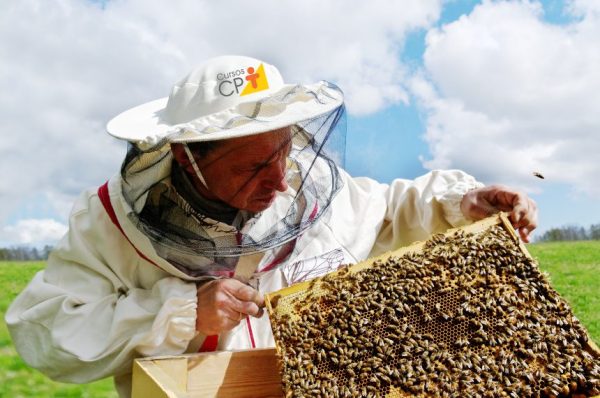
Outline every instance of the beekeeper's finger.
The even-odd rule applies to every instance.
[[[250,286],[243,283],[239,281],[234,279],[229,279],[227,285],[227,290],[236,298],[241,301],[249,301],[255,303],[259,307],[264,307],[264,297],[255,289]]]

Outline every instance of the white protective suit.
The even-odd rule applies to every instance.
[[[84,383],[113,375],[121,396],[129,396],[132,359],[141,356],[170,355],[197,351],[204,337],[195,331],[197,299],[194,280],[158,256],[148,238],[138,230],[126,216],[129,208],[121,193],[121,176],[117,175],[108,182],[110,201],[123,232],[112,222],[95,189],[84,192],[75,204],[70,217],[69,231],[50,256],[46,269],[38,273],[13,303],[6,314],[6,321],[18,351],[26,362],[58,381]],[[433,171],[412,181],[398,179],[389,184],[382,184],[368,178],[352,178],[342,170],[343,187],[331,203],[330,216],[322,218],[300,236],[291,255],[274,269],[267,272],[260,271],[273,258],[266,252],[251,283],[264,294],[334,270],[343,264],[354,263],[427,237],[432,233],[467,223],[460,210],[460,202],[465,192],[482,185],[460,170]],[[267,314],[261,318],[243,320],[234,330],[219,337],[218,350],[225,350],[274,346]]]

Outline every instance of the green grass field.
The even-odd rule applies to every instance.
[[[0,288],[3,293],[0,297],[0,315],[3,319],[0,323],[0,397],[13,398],[32,398],[63,397],[76,398],[80,397],[91,398],[116,398],[117,394],[114,389],[112,379],[107,379],[85,385],[77,385],[58,383],[52,381],[39,372],[26,366],[19,357],[12,345],[4,319],[4,315],[10,303],[18,293],[22,290],[37,271],[44,268],[44,262],[0,262]]]
[[[4,293],[0,298],[0,314],[2,318],[0,325],[0,397],[22,398],[41,397],[84,397],[97,398],[117,396],[113,389],[112,381],[108,379],[85,385],[72,385],[53,382],[38,372],[27,367],[20,359],[11,343],[6,326],[3,320],[7,307],[14,297],[21,291],[36,272],[44,267],[43,263],[37,262],[30,263],[0,262],[0,288]],[[596,343],[600,343],[600,248],[600,242],[546,243],[529,245],[528,249],[534,257],[538,258],[542,269],[550,274],[552,285],[572,306],[575,313],[586,327]]]
[[[552,286],[570,303],[575,314],[583,324],[596,344],[600,345],[600,241],[582,241],[578,242],[561,242],[541,243],[528,245],[528,249],[532,256],[537,258],[541,269],[549,273]]]

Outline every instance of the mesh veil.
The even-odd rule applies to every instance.
[[[121,169],[123,196],[131,208],[128,217],[151,241],[157,253],[188,273],[196,276],[232,270],[239,256],[274,249],[294,240],[303,232],[328,214],[329,205],[342,186],[338,166],[344,165],[346,123],[344,106],[340,106],[329,113],[299,122],[289,128],[291,140],[291,149],[287,158],[286,177],[288,190],[277,194],[271,206],[259,213],[249,214],[241,225],[234,226],[211,218],[201,212],[180,193],[173,181],[172,173],[175,162],[168,143],[160,143],[150,148],[143,149],[131,143]]]

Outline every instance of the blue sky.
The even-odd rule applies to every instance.
[[[600,123],[600,63],[593,53],[600,53],[600,8],[592,1],[474,1],[468,0],[399,2],[379,0],[369,5],[311,1],[300,6],[291,2],[263,2],[256,11],[256,24],[249,25],[245,16],[251,11],[245,2],[234,1],[218,3],[183,1],[167,9],[158,3],[139,0],[88,2],[81,0],[16,2],[10,1],[0,24],[0,55],[4,61],[0,69],[0,101],[5,138],[0,166],[6,178],[0,187],[3,205],[0,215],[0,245],[53,243],[64,232],[71,204],[81,190],[100,184],[118,170],[125,146],[104,134],[104,123],[124,109],[168,94],[171,85],[204,59],[225,53],[240,53],[262,58],[278,66],[286,78],[292,81],[332,80],[346,92],[348,101],[348,125],[346,167],[352,175],[365,175],[386,183],[395,178],[414,178],[434,168],[461,168],[484,182],[511,185],[529,192],[540,207],[540,232],[559,225],[600,223],[600,168],[598,162]],[[24,136],[29,136],[33,143],[20,153]],[[548,178],[539,181],[531,172],[540,171]],[[306,40],[298,40],[295,33],[304,29]],[[38,110],[31,113],[20,103]],[[30,20],[26,27],[17,21]]]
[[[348,124],[349,128],[347,168],[353,175],[367,175],[385,183],[399,176],[403,178],[414,178],[427,172],[419,158],[431,156],[429,149],[422,136],[425,130],[424,119],[413,100],[410,104],[399,104],[365,117],[350,117]],[[540,226],[538,233],[553,227],[576,224],[587,227],[593,223],[600,223],[600,199],[586,195],[577,195],[568,184],[554,182],[550,179],[537,181],[531,178],[539,187],[540,192],[530,194],[538,204],[540,212]],[[425,42],[426,28],[409,33],[401,57],[417,67],[422,67]],[[566,5],[564,1],[549,0],[541,2],[543,9],[542,19],[547,23],[563,26],[579,20],[565,10]],[[449,1],[444,7],[437,25],[441,26],[454,21],[464,15],[468,15],[480,1],[468,0]],[[468,171],[477,177],[477,169]],[[385,145],[381,145],[380,140],[385,136]],[[386,159],[385,166],[381,165],[381,159]],[[504,181],[494,181],[500,183],[507,183]],[[361,156],[366,152],[369,156]]]

